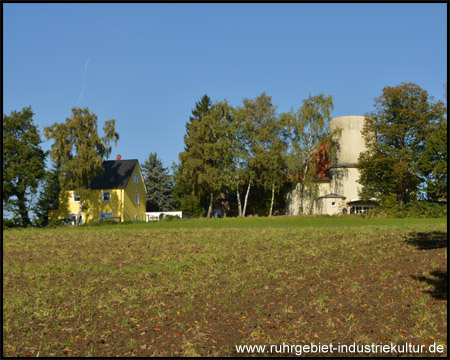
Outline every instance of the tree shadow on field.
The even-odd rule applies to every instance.
[[[436,299],[443,300],[448,300],[448,275],[447,271],[437,270],[431,272],[432,277],[418,276],[412,276],[414,279],[434,286],[434,289],[426,292]]]
[[[439,249],[447,246],[447,233],[442,231],[435,231],[431,232],[417,232],[409,234],[405,241],[408,244],[416,246],[418,249],[423,250]]]
[[[430,232],[417,232],[409,234],[405,240],[407,244],[415,246],[420,250],[431,250],[444,248],[448,247],[447,232],[441,231],[434,231]],[[448,274],[447,270],[435,270],[431,272],[429,277],[423,276],[410,276],[416,280],[434,286],[433,290],[425,291],[437,300],[448,300]]]

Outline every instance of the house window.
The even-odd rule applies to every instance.
[[[332,206],[336,206],[336,202],[332,202],[331,204]]]
[[[355,213],[363,213],[374,209],[374,206],[356,206],[355,209]]]
[[[111,196],[110,191],[102,191],[101,195],[101,199],[103,202],[107,202],[111,200]]]
[[[138,204],[139,204],[139,194],[137,191],[135,194],[135,203]]]
[[[114,217],[112,212],[100,212],[99,214],[99,219],[101,220],[103,220]]]
[[[76,194],[74,193],[76,192],[72,192],[72,202],[80,202],[80,196]]]
[[[135,221],[139,221],[139,216],[137,213],[135,216]]]
[[[138,174],[134,174],[133,177],[133,181],[135,184],[139,184]]]

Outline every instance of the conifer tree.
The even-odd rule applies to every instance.
[[[207,115],[212,105],[210,98],[205,94],[200,101],[196,102],[195,107],[191,112],[193,114],[189,118],[189,122],[186,123],[185,147],[185,151],[188,151],[192,143],[191,138],[191,130],[193,122],[201,121],[204,116]]]
[[[157,156],[157,152],[153,153],[150,153],[148,159],[143,163],[142,168],[144,180],[144,183],[147,189],[146,206],[147,211],[168,211],[172,210],[173,201],[172,198],[172,177],[168,174],[168,169],[163,167],[162,161]]]
[[[212,105],[209,97],[205,95],[196,103],[188,122],[186,124],[186,133],[184,137],[185,149],[179,156],[180,163],[174,174],[175,185],[174,188],[174,198],[180,206],[181,210],[188,212],[193,216],[199,216],[203,213],[201,208],[207,204],[209,195],[199,183],[199,177],[202,170],[203,158],[203,144],[205,140],[199,132],[199,128],[203,119],[208,113]]]

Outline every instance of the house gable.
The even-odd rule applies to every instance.
[[[124,190],[124,220],[137,220],[143,221],[145,220],[146,202],[146,193],[147,193],[142,174],[139,164],[137,163],[133,169],[132,173],[131,173],[127,184]]]

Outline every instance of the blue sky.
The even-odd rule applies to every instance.
[[[100,130],[105,120],[116,119],[116,128],[120,135],[118,146],[113,148],[111,160],[121,153],[123,159],[137,158],[142,164],[151,152],[157,152],[165,167],[170,167],[184,147],[185,125],[196,102],[206,93],[214,102],[226,99],[234,106],[240,105],[243,98],[253,98],[266,91],[281,112],[300,107],[303,99],[321,92],[333,95],[335,106],[332,116],[361,115],[373,109],[373,99],[381,94],[383,87],[408,82],[417,83],[437,99],[444,99],[444,85],[447,80],[447,5],[443,3],[421,4],[201,4],[69,4],[3,4],[3,114],[31,105],[43,138],[43,128],[56,122],[64,122],[74,106],[87,107],[98,116]],[[42,143],[43,150],[49,150],[51,142]]]

